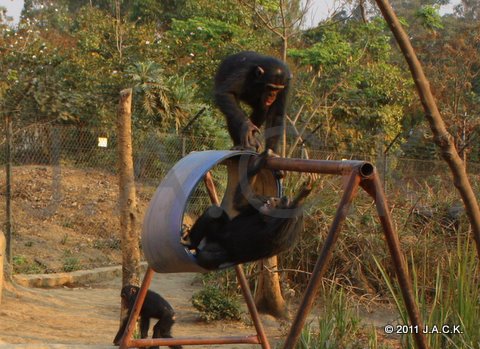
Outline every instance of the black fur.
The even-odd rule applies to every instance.
[[[226,57],[219,66],[215,79],[215,99],[216,103],[225,116],[229,132],[235,148],[240,149],[258,150],[260,146],[254,135],[260,126],[265,125],[266,149],[270,149],[279,154],[279,140],[283,133],[286,108],[286,103],[291,75],[287,65],[283,62],[273,57],[261,55],[255,52],[247,51]],[[252,107],[252,113],[248,119],[240,107],[240,100]],[[270,105],[265,104],[272,91],[276,92],[275,101]]]
[[[140,312],[140,326],[141,338],[147,338],[151,318],[158,320],[153,329],[153,333],[152,338],[172,338],[171,333],[171,329],[174,323],[174,311],[170,304],[162,297],[158,293],[148,290]],[[140,289],[139,287],[131,285],[125,285],[121,291],[121,297],[123,306],[128,308],[128,314],[123,320],[113,342],[115,345],[119,345],[126,328],[130,314],[132,311],[137,295]],[[172,349],[182,349],[182,346],[171,346]],[[156,346],[154,347],[150,347],[150,349],[157,349],[160,347]]]
[[[311,191],[311,182],[307,183],[294,200],[290,201],[286,197],[278,198],[261,196],[248,193],[253,178],[264,164],[269,154],[265,152],[259,156],[256,163],[249,169],[247,174],[239,183],[234,198],[234,206],[240,213],[232,219],[219,206],[211,206],[199,217],[190,230],[190,248],[196,250],[198,264],[207,269],[215,269],[223,265],[231,265],[253,261],[273,256],[293,246],[303,228],[303,210],[301,206],[304,200]]]

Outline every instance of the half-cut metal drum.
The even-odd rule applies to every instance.
[[[146,260],[151,268],[159,273],[198,272],[208,272],[199,266],[193,253],[181,243],[184,216],[192,194],[201,183],[207,173],[218,166],[226,166],[227,184],[223,197],[219,198],[221,205],[232,218],[235,214],[232,203],[233,195],[238,184],[239,177],[246,174],[247,166],[250,158],[257,153],[244,151],[213,150],[211,151],[193,152],[183,158],[170,170],[157,189],[150,203],[144,219],[142,235],[142,246]],[[257,176],[253,190],[259,195],[280,196],[282,186],[271,170],[262,169]]]

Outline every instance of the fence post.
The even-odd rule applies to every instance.
[[[11,152],[12,146],[12,123],[11,116],[7,114],[5,118],[6,124],[6,190],[6,222],[5,226],[6,252],[6,257],[9,264],[12,264],[12,246],[11,242],[12,234],[12,217],[11,200],[11,196],[12,162]]]
[[[4,279],[4,264],[5,250],[6,244],[5,237],[2,231],[0,231],[0,305],[2,301],[2,295]]]

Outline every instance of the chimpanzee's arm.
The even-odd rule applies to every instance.
[[[299,206],[302,205],[305,199],[310,193],[312,190],[313,178],[312,176],[308,176],[308,178],[304,183],[300,191],[292,200],[289,205],[289,208],[294,208]]]
[[[127,316],[123,319],[120,327],[114,339],[113,344],[118,346],[126,328],[127,324],[130,314],[130,312],[128,312]]]
[[[241,147],[245,149],[250,149],[254,150],[258,149],[260,145],[255,137],[255,133],[259,133],[259,129],[250,121],[240,107],[238,99],[234,93],[226,91],[227,92],[222,91],[222,87],[220,85],[216,90],[215,97],[216,103],[225,116],[229,133],[234,143],[234,147]]]
[[[249,163],[248,167],[245,172],[244,175],[240,176],[238,186],[237,186],[233,200],[233,205],[236,210],[241,211],[245,210],[250,205],[250,201],[254,195],[252,188],[254,182],[254,178],[258,173],[265,165],[266,161],[268,157],[272,156],[272,151],[267,149],[259,155],[254,158],[252,162]]]
[[[286,101],[288,93],[288,86],[286,86],[285,89],[280,92],[272,106],[269,109],[266,116],[265,134],[266,144],[266,149],[271,149],[275,154],[280,154],[280,140],[282,139],[285,127],[286,109]]]

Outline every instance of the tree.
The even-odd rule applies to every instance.
[[[293,100],[304,107],[304,111],[311,115],[302,121],[316,131],[315,137],[309,139],[308,143],[316,142],[315,147],[321,146],[341,152],[376,155],[378,141],[388,144],[402,129],[402,121],[412,101],[412,84],[398,66],[392,63],[390,38],[386,33],[384,24],[376,18],[367,23],[360,21],[332,22],[328,21],[305,33],[304,47],[290,50],[289,55],[301,66],[297,73],[295,96]],[[313,100],[312,95],[318,96]]]
[[[475,22],[470,22],[464,19],[459,23],[457,18],[449,16],[441,19],[444,24],[439,30],[427,32],[418,38],[421,42],[417,46],[417,51],[426,71],[435,87],[434,94],[442,110],[442,115],[449,130],[454,138],[455,145],[465,163],[467,156],[467,152],[471,151],[474,160],[478,159],[478,148],[474,140],[478,135],[480,106],[478,102],[480,98],[480,90],[478,86],[480,52],[479,48],[480,38],[480,26]]]
[[[299,0],[265,0],[260,2],[247,0],[240,0],[240,3],[246,8],[250,10],[255,21],[268,30],[281,41],[280,55],[283,61],[287,62],[287,52],[290,38],[299,34],[302,23],[310,6],[310,1],[306,1],[302,6]],[[285,300],[282,295],[278,270],[278,257],[275,256],[270,258],[263,260],[258,264],[261,271],[259,275],[255,298],[256,305],[259,311],[270,314],[279,318],[284,318],[288,316],[288,311]],[[282,152],[282,156],[286,155],[286,132],[284,130]]]
[[[435,142],[440,149],[443,157],[449,166],[453,176],[455,186],[458,190],[462,198],[472,227],[473,235],[476,244],[477,252],[480,259],[480,208],[471,186],[466,172],[466,168],[455,147],[452,137],[446,128],[430,88],[430,85],[425,75],[421,65],[412,46],[409,38],[403,29],[394,12],[387,0],[376,0],[377,3],[386,21],[389,25],[397,41],[408,64],[418,92],[427,119],[434,135]]]

